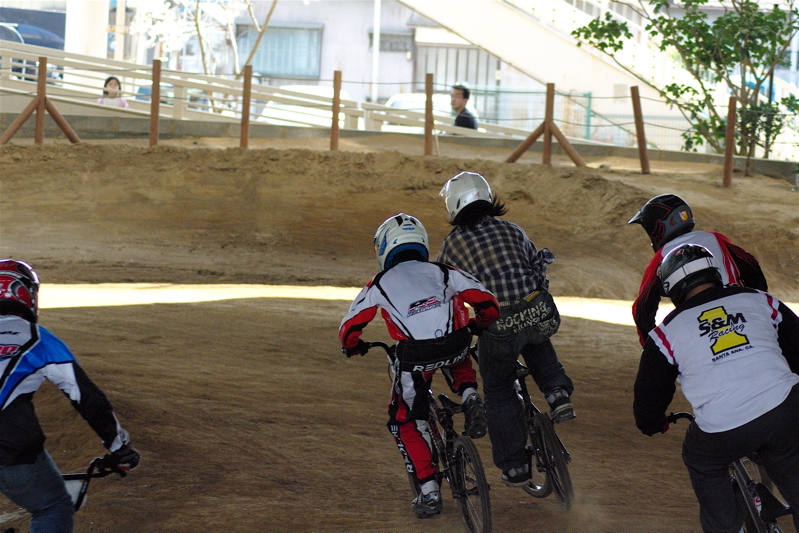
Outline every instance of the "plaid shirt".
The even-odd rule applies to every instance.
[[[547,289],[549,284],[546,274],[547,265],[553,262],[555,258],[548,248],[537,250],[522,228],[510,222],[489,216],[482,220],[474,231],[464,227],[456,226],[445,239],[438,253],[437,261],[457,267],[477,277],[502,303],[518,300],[539,289]]]

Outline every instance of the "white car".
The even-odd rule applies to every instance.
[[[426,108],[426,93],[400,93],[392,96],[386,101],[385,106],[400,109],[424,113]],[[434,115],[449,115],[451,119],[450,125],[454,124],[455,117],[450,104],[450,96],[447,94],[433,94],[433,111]],[[407,133],[424,133],[424,128],[387,123],[382,126],[382,131],[387,131]],[[467,105],[467,109],[477,118],[478,114],[471,105]]]

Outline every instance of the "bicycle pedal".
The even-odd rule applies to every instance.
[[[550,414],[550,419],[555,423],[562,423],[576,418],[577,417],[576,413],[573,409],[569,409],[571,410],[564,411],[555,415]]]

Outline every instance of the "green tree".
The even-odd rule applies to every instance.
[[[694,150],[706,142],[718,152],[724,151],[727,107],[726,102],[716,102],[717,87],[726,87],[730,95],[738,97],[739,116],[743,117],[742,128],[736,128],[737,154],[751,157],[757,145],[769,146],[782,126],[780,108],[793,114],[799,110],[795,99],[782,99],[781,108],[767,97],[768,82],[776,67],[790,65],[786,52],[799,28],[799,13],[794,0],[783,0],[764,9],[754,0],[720,0],[724,13],[712,21],[703,8],[710,0],[685,0],[678,5],[668,0],[609,1],[614,4],[628,7],[641,17],[642,25],[656,48],[677,58],[693,79],[692,85],[673,83],[660,86],[621,63],[616,56],[633,36],[626,22],[608,11],[605,15],[574,31],[573,35],[608,55],[620,66],[657,91],[667,103],[678,108],[692,126],[683,134],[685,150]]]

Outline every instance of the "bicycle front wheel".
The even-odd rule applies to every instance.
[[[452,455],[450,463],[450,483],[454,497],[458,502],[466,528],[473,533],[490,533],[492,525],[491,509],[489,491],[490,487],[487,481],[481,460],[478,451],[470,438],[461,435],[454,440]]]
[[[569,460],[565,449],[554,428],[554,424],[546,414],[538,413],[534,419],[535,426],[540,435],[544,466],[549,483],[563,505],[567,510],[571,508],[574,500],[574,489],[568,467]]]

